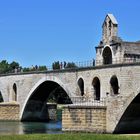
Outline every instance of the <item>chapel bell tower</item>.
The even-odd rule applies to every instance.
[[[118,23],[116,19],[113,15],[114,14],[107,14],[107,16],[106,16],[102,26],[102,41],[104,45],[109,45],[112,40],[117,37],[118,31]]]

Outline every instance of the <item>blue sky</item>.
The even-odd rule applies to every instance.
[[[95,46],[97,46],[101,38],[102,31],[101,27],[106,14],[109,13],[113,13],[117,20],[119,24],[119,35],[122,39],[130,41],[135,41],[140,40],[140,0],[104,0],[106,1],[98,0],[0,0],[0,60],[7,59],[9,62],[14,61],[18,61],[22,66],[27,67],[33,65],[45,65],[49,66],[55,61],[74,61],[74,62],[90,60],[95,57]]]

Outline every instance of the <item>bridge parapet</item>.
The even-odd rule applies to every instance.
[[[95,62],[91,60],[82,62],[76,62],[76,67],[69,68],[57,69],[50,68],[47,70],[43,71],[35,70],[27,72],[19,71],[21,72],[11,73],[2,73],[1,72],[0,77],[5,76],[16,75],[20,75],[35,74],[46,74],[44,73],[50,74],[48,73],[53,74],[57,73],[70,72],[79,71],[91,69],[107,68],[110,67],[117,67],[129,65],[140,65],[140,59],[136,58],[120,58],[122,57],[118,58],[112,59],[112,63],[110,64],[103,64],[103,60],[101,58],[101,60],[99,59],[95,61]]]
[[[109,65],[122,64],[129,64],[140,63],[140,59],[138,58],[128,58],[118,57],[120,58],[116,58],[112,59],[112,63]],[[103,64],[103,59],[99,59],[97,60],[96,61],[96,66],[100,66],[105,64]],[[105,65],[107,65],[106,63]]]
[[[106,98],[102,98],[99,100],[95,100],[93,97],[87,98],[83,96],[74,96],[76,97],[72,96],[74,97],[70,97],[73,103],[71,106],[74,104],[74,105],[81,106],[90,106],[88,105],[93,106],[106,106]]]

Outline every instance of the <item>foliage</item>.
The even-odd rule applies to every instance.
[[[27,72],[31,71],[30,68],[25,67],[24,69],[23,67],[23,72]]]
[[[67,133],[63,134],[40,134],[24,135],[9,135],[3,136],[5,135],[0,135],[0,139],[3,140],[139,140],[140,138],[140,136],[138,135],[130,136],[129,134],[128,136],[124,135],[120,135],[98,134],[81,133]]]
[[[7,61],[6,60],[2,60],[0,63],[0,73],[2,74],[3,73],[7,73],[9,70],[9,65]]]
[[[37,66],[33,67],[33,66],[30,68],[27,67],[23,68],[23,72],[27,72],[38,71],[43,71],[47,70],[47,67],[45,66],[38,66],[40,67]]]
[[[30,68],[28,67],[22,68],[18,62],[14,61],[10,63],[7,62],[7,60],[2,60],[0,63],[0,74],[12,73],[17,72],[23,72],[21,71],[25,72],[40,71],[46,71],[47,69],[47,67],[45,65],[37,66],[38,65],[34,66],[30,67]],[[58,61],[57,61],[53,63],[52,66],[53,70],[69,68],[75,68],[77,67],[75,63],[74,62],[70,62],[66,63],[65,60],[63,64],[61,61],[61,63]]]
[[[48,69],[47,68],[46,66],[39,66],[38,70],[40,71],[44,71]]]
[[[18,62],[13,61],[13,62],[9,64],[7,61],[8,60],[2,60],[0,63],[0,74],[7,73],[14,72],[14,70],[20,68],[20,66]]]
[[[76,68],[77,67],[75,63],[74,62],[70,62],[66,63],[65,60],[63,64],[61,61],[61,63],[58,61],[57,61],[53,63],[52,66],[53,70],[59,69],[63,68],[61,69],[65,68],[63,69],[68,68]]]
[[[71,100],[67,94],[63,89],[61,86],[59,86],[53,90],[50,94],[48,98],[48,102],[54,103],[52,102],[54,102],[58,104],[71,104],[72,103]]]
[[[52,65],[53,70],[60,69],[60,64],[58,60],[56,63],[55,61]]]
[[[9,64],[11,70],[12,69],[13,71],[13,69],[18,68],[20,67],[19,63],[14,61],[13,62]]]
[[[76,68],[77,67],[75,63],[73,62],[68,62],[66,66],[66,68]]]

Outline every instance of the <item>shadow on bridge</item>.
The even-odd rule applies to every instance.
[[[44,82],[33,92],[28,101],[25,107],[22,117],[21,121],[31,121],[42,122],[49,121],[48,103],[47,105],[48,101],[49,103],[66,104],[70,104],[72,103],[71,100],[64,89],[58,84],[55,82],[49,81],[45,81],[47,82]]]
[[[130,133],[128,134],[133,133],[140,133],[140,93],[139,93],[130,104],[124,113],[115,129],[114,133]]]

